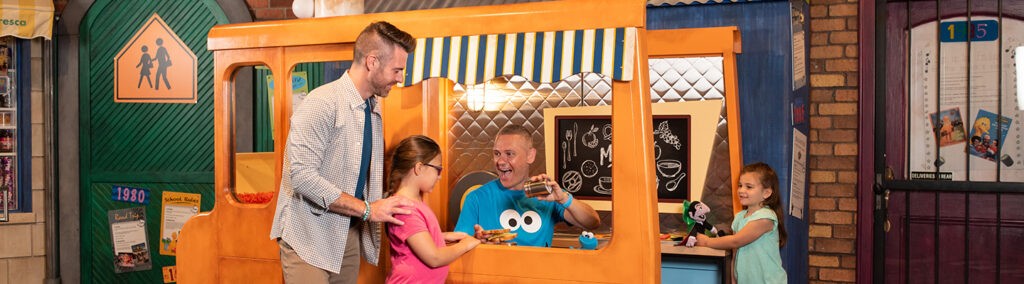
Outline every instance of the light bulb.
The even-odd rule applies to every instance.
[[[314,15],[314,0],[294,0],[292,6],[293,13],[299,18],[312,18]]]

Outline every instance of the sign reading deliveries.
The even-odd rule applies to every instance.
[[[120,103],[197,103],[197,57],[155,12],[141,27],[118,53],[114,59],[114,101]]]

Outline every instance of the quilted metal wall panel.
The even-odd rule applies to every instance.
[[[568,77],[564,80],[548,84],[544,84],[527,81],[525,77],[513,76],[499,77],[491,80],[489,84],[500,92],[508,95],[492,110],[470,111],[465,86],[456,85],[453,96],[449,97],[450,110],[448,123],[450,144],[448,162],[452,169],[451,176],[457,178],[469,172],[480,170],[493,171],[494,166],[491,160],[493,140],[498,131],[503,127],[510,124],[522,125],[533,132],[534,146],[539,153],[544,153],[543,120],[543,109],[550,107],[567,107],[605,105],[611,102],[611,81],[607,77],[593,73],[584,73]],[[538,154],[534,165],[545,165],[545,159],[543,154]],[[543,172],[543,167],[536,167],[531,168],[531,176]]]

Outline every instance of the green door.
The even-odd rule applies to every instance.
[[[201,194],[201,211],[210,211],[214,205],[213,186],[213,60],[211,52],[207,51],[207,32],[215,25],[228,23],[228,19],[215,0],[135,0],[129,1],[97,0],[89,9],[80,30],[80,151],[82,283],[163,283],[163,267],[175,266],[175,256],[160,255],[161,197],[165,191]],[[155,12],[196,56],[196,103],[114,103],[114,58],[140,28]],[[142,206],[146,218],[144,224],[151,268],[144,270],[115,273],[115,260],[108,211]],[[148,204],[114,201],[114,186],[149,189]]]

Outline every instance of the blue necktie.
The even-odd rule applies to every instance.
[[[366,100],[362,150],[360,169],[354,197],[364,201],[364,190],[367,180],[367,178],[372,151],[372,131],[371,114],[373,106],[371,98]]]

